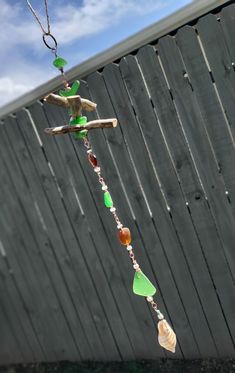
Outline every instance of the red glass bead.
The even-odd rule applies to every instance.
[[[130,244],[131,242],[131,234],[129,228],[123,227],[125,228],[120,229],[118,233],[118,237],[120,242],[122,245],[126,245],[126,246]]]
[[[88,159],[91,164],[93,167],[97,167],[98,166],[98,162],[96,156],[94,154],[90,153],[88,156]]]

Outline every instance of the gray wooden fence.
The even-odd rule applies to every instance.
[[[0,133],[0,364],[41,361],[76,360],[109,360],[156,359],[164,356],[178,358],[235,357],[235,158],[233,137],[235,133],[235,3],[224,7],[219,13],[206,15],[151,44],[147,45],[92,74],[82,81],[80,94],[98,103],[98,111],[88,117],[118,117],[119,125],[116,129],[95,131],[89,136],[121,219],[132,231],[135,253],[144,271],[156,285],[159,306],[176,331],[178,343],[175,355],[163,351],[158,345],[154,316],[145,301],[132,293],[133,272],[125,249],[117,241],[115,225],[102,201],[102,194],[81,142],[67,135],[50,138],[42,131],[46,127],[67,123],[67,114],[61,109],[39,101],[3,119]]]

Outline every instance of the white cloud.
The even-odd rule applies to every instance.
[[[61,2],[49,2],[49,6],[53,12],[54,17],[57,21],[51,22],[51,30],[61,44],[66,44],[70,42],[86,36],[92,35],[109,28],[120,21],[123,16],[130,14],[140,16],[166,6],[166,1],[160,0],[149,0],[146,7],[146,0],[111,0],[84,0],[81,5],[75,6],[67,3],[61,4]],[[41,48],[41,44],[38,43],[41,31],[32,16],[27,15],[27,20],[25,17],[25,12],[26,2],[24,1],[15,5],[11,5],[5,0],[0,0],[0,23],[1,27],[0,40],[0,50],[11,50],[14,46],[27,45],[33,49]],[[40,15],[45,26],[45,18]],[[36,2],[34,7],[38,10],[36,7],[38,3]]]
[[[46,81],[53,78],[53,73],[50,69],[48,71],[40,69],[40,66],[32,66],[25,64],[21,64],[22,68],[19,70],[10,69],[6,75],[0,77],[0,106],[1,106],[28,92]]]
[[[0,97],[0,106],[14,99],[18,96],[34,88],[53,76],[52,69],[45,70],[36,59],[42,60],[42,56],[47,53],[47,49],[42,47],[41,39],[41,31],[35,20],[26,8],[26,2],[21,0],[14,4],[7,0],[0,0],[0,23],[1,27],[0,38],[0,53],[1,57],[0,86]],[[145,0],[90,0],[78,1],[77,7],[72,1],[69,5],[67,0],[59,0],[55,1],[51,0],[49,3],[49,9],[51,17],[51,28],[52,32],[56,37],[60,45],[64,45],[74,42],[80,38],[86,37],[89,44],[89,37],[102,31],[110,29],[114,25],[121,24],[122,18],[129,15],[141,17],[142,15],[164,7],[174,0],[165,1],[161,0],[148,0],[147,5]],[[32,1],[33,6],[42,13],[41,17],[44,25],[45,23],[44,10],[41,3],[37,1]],[[82,51],[80,55],[84,53],[86,56],[86,51]],[[35,62],[32,65],[32,58]],[[30,54],[30,58],[26,57]]]
[[[84,0],[81,7],[71,6],[73,5],[67,5],[59,8],[55,8],[55,12],[57,21],[52,26],[60,42],[61,43],[65,44],[69,42],[77,40],[79,38],[92,35],[109,28],[113,25],[120,23],[121,18],[128,14],[140,16],[161,8],[166,6],[166,1],[158,0],[149,0],[146,7],[146,0],[121,0],[99,0],[101,1],[93,0]]]

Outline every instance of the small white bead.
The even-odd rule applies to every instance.
[[[123,226],[120,222],[117,226],[117,229],[119,229],[123,228]]]
[[[108,186],[107,185],[103,185],[102,188],[103,191],[107,191],[108,190]]]
[[[100,173],[100,167],[95,167],[94,170],[94,172],[98,173],[99,171]]]
[[[149,296],[148,295],[147,300],[148,302],[152,302],[153,301],[153,297]]]
[[[126,247],[128,251],[131,251],[132,250],[132,246],[130,245],[129,245]]]
[[[92,149],[88,149],[87,152],[88,154],[92,152]]]
[[[116,208],[115,207],[111,207],[110,210],[110,212],[115,212],[116,210]]]
[[[133,267],[135,269],[139,269],[139,264],[134,264]]]

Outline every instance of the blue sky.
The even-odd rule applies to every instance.
[[[51,21],[51,32],[56,38],[59,45],[58,54],[68,61],[68,69],[121,41],[188,4],[192,0],[82,0],[48,0],[49,10]],[[1,59],[0,82],[0,107],[52,78],[57,75],[57,71],[52,65],[53,55],[43,44],[41,30],[29,11],[24,0],[0,0],[0,23],[1,27],[0,38],[0,55]],[[32,5],[39,14],[45,25],[43,0],[31,0]]]

